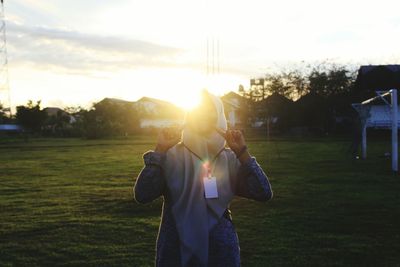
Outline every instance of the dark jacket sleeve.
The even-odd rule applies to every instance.
[[[162,165],[165,160],[166,154],[152,151],[147,151],[143,156],[145,166],[142,169],[136,180],[133,190],[134,198],[136,202],[144,204],[152,201],[164,194],[166,186]]]
[[[267,201],[272,198],[273,194],[272,190],[271,185],[268,178],[257,161],[255,157],[250,157],[252,158],[245,163],[240,165],[237,173],[235,191],[236,195],[247,198],[252,199],[259,201]]]

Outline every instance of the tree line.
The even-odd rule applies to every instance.
[[[106,101],[96,103],[89,109],[85,109],[81,107],[68,107],[63,110],[58,110],[55,114],[49,115],[46,109],[41,108],[41,101],[34,102],[30,100],[26,105],[17,106],[16,114],[12,120],[6,117],[4,112],[0,111],[0,123],[17,123],[24,128],[24,134],[35,136],[75,137],[98,138],[117,136],[125,136],[137,133],[139,129],[139,124],[140,115],[136,109],[131,105],[127,104],[117,104]]]
[[[241,121],[245,122],[243,127],[248,127],[257,120],[264,122],[265,127],[270,126],[274,132],[286,133],[294,129],[304,128],[310,132],[323,134],[336,132],[351,131],[353,126],[356,115],[351,106],[352,102],[357,102],[360,96],[355,94],[354,88],[357,75],[357,71],[349,66],[326,63],[319,65],[288,69],[282,69],[278,72],[270,73],[258,78],[252,79],[249,88],[239,85],[238,92],[244,99],[242,104],[246,107],[240,114]]]
[[[340,130],[348,131],[351,127],[351,120],[354,113],[350,104],[355,101],[354,89],[357,71],[348,66],[325,63],[320,65],[286,69],[282,68],[278,72],[270,73],[258,78],[251,80],[251,84],[247,88],[241,84],[237,91],[243,98],[239,115],[244,127],[250,127],[257,121],[265,122],[263,127],[271,127],[276,132],[285,133],[296,127],[306,127],[312,131],[320,133],[334,132]],[[14,121],[23,126],[26,131],[33,135],[75,137],[82,136],[88,138],[99,138],[115,136],[125,136],[140,133],[140,120],[143,116],[143,112],[130,103],[115,103],[108,101],[102,101],[94,104],[89,110],[81,107],[69,107],[50,116],[46,110],[41,108],[41,102],[28,101],[27,105],[18,106]],[[11,121],[0,106],[0,123],[6,123]],[[345,118],[341,126],[337,122],[338,117]]]

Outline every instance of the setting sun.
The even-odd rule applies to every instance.
[[[183,95],[176,99],[176,101],[173,101],[174,104],[185,109],[185,110],[189,110],[192,109],[198,105],[199,103],[200,98],[198,97],[199,93],[199,92],[196,91],[194,94],[189,95]]]
[[[188,68],[172,68],[170,69],[154,69],[150,71],[144,70],[137,70],[133,72],[129,70],[113,74],[109,82],[103,82],[97,86],[98,92],[110,97],[128,99],[126,100],[135,101],[139,99],[144,95],[150,97],[168,101],[178,106],[187,110],[193,108],[199,102],[201,90],[205,89],[217,95],[223,95],[227,90],[236,88],[238,84],[247,82],[245,78],[241,79],[235,76],[224,74],[209,76],[199,71]],[[117,89],[110,91],[111,84]]]
[[[221,95],[225,93],[227,88],[233,88],[238,82],[237,78],[233,78],[226,75],[221,75],[209,76],[197,73],[184,70],[184,71],[173,73],[167,73],[170,75],[176,75],[171,77],[160,77],[160,79],[173,79],[177,81],[173,83],[169,83],[174,85],[169,87],[170,88],[162,98],[173,103],[178,106],[183,108],[186,110],[194,108],[199,102],[201,97],[201,91],[205,89],[216,94]]]

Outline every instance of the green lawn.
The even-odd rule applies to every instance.
[[[155,244],[160,218],[162,199],[143,205],[134,203],[132,192],[133,182],[143,165],[142,153],[154,147],[154,137],[139,137],[124,140],[33,139],[27,143],[2,140],[0,146],[0,266],[71,265],[100,266],[150,266],[154,264]],[[390,160],[380,156],[388,149],[388,143],[369,142],[369,159],[365,161],[352,160],[345,152],[349,144],[345,141],[330,139],[300,140],[268,142],[254,139],[248,142],[250,150],[270,178],[275,196],[267,204],[235,197],[231,208],[240,243],[243,266],[400,266],[400,177],[390,173]]]

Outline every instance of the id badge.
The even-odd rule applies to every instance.
[[[216,181],[216,177],[204,177],[203,180],[205,194],[205,198],[218,198],[218,194]]]

